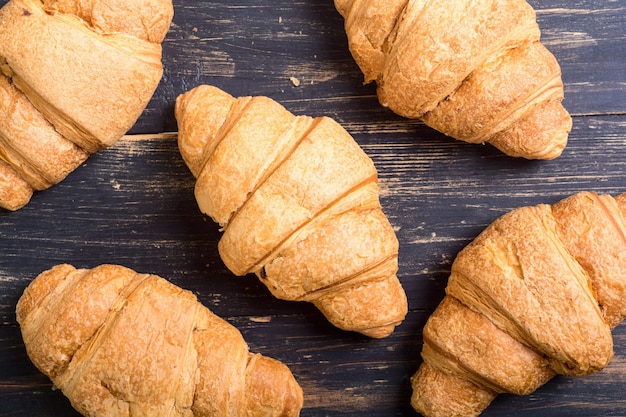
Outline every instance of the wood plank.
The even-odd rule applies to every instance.
[[[387,120],[388,112],[376,104],[374,84],[362,85],[363,77],[348,50],[342,19],[330,0],[294,3],[276,2],[268,6],[242,0],[237,2],[223,1],[175,2],[175,14],[172,27],[163,45],[165,68],[165,76],[146,112],[132,132],[147,132],[176,131],[171,104],[177,95],[199,84],[206,83],[215,85],[235,95],[266,95],[285,103],[295,112],[318,115],[325,114],[361,124],[373,124]],[[626,107],[623,92],[626,86],[626,44],[623,40],[626,24],[623,18],[626,6],[623,2],[600,2],[596,0],[536,0],[529,3],[535,7],[542,34],[542,39],[561,64],[566,93],[565,106],[572,114],[583,115],[625,113]],[[300,85],[294,86],[290,77],[298,78]],[[397,121],[410,126],[410,121]]]
[[[626,109],[623,98],[626,87],[626,47],[624,43],[624,33],[626,33],[626,23],[623,18],[626,11],[626,5],[623,1],[607,2],[599,2],[587,0],[568,1],[564,0],[555,1],[530,1],[537,11],[538,21],[542,30],[542,40],[557,58],[562,68],[566,99],[563,104],[573,113],[578,115],[623,113]]]
[[[128,136],[114,147],[98,153],[60,185],[36,195],[31,204],[19,212],[0,215],[2,242],[0,313],[7,333],[0,350],[7,353],[5,381],[0,383],[0,397],[6,395],[6,402],[32,410],[29,397],[33,391],[50,396],[55,395],[28,362],[19,341],[13,310],[20,293],[34,275],[53,264],[69,261],[86,268],[105,262],[120,263],[145,272],[155,272],[196,293],[203,303],[238,327],[246,337],[252,350],[278,357],[288,363],[307,392],[308,408],[303,415],[346,412],[349,416],[372,410],[372,415],[408,414],[409,378],[420,363],[421,329],[428,315],[442,297],[452,259],[459,250],[496,217],[517,206],[555,201],[576,191],[589,189],[614,194],[621,192],[626,181],[626,164],[623,158],[624,139],[618,134],[626,125],[626,116],[577,118],[573,144],[561,158],[550,162],[512,161],[488,147],[459,144],[440,137],[418,142],[411,140],[412,132],[398,132],[383,143],[376,135],[356,132],[355,137],[381,170],[382,203],[402,242],[399,275],[409,297],[411,314],[393,336],[378,342],[334,329],[309,304],[284,302],[273,298],[254,276],[233,278],[220,262],[216,248],[220,233],[214,224],[198,212],[193,196],[193,179],[179,157],[175,137]],[[616,370],[574,382],[565,377],[525,399],[511,398],[499,399],[484,415],[514,415],[511,404],[526,414],[528,404],[537,415],[556,415],[560,409],[604,411],[604,399],[613,407],[619,404],[624,375]],[[618,352],[611,369],[623,369],[626,343],[618,344],[623,335],[616,340]],[[604,397],[594,399],[587,391],[601,383]],[[586,152],[591,144],[601,142],[596,151]]]
[[[287,362],[306,392],[304,416],[412,416],[409,379],[421,362],[422,326],[442,298],[454,255],[495,218],[518,206],[553,202],[583,189],[615,195],[626,191],[626,5],[623,1],[575,0],[533,0],[545,43],[561,63],[566,89],[565,105],[575,117],[569,145],[561,157],[553,161],[529,161],[507,158],[489,146],[471,145],[449,139],[417,122],[398,117],[378,104],[374,85],[362,85],[362,76],[347,50],[343,22],[330,0],[304,2],[272,1],[175,1],[175,19],[163,46],[165,73],[154,98],[128,137],[93,156],[61,184],[35,195],[30,205],[15,213],[0,213],[0,416],[77,416],[65,398],[28,361],[15,318],[15,304],[27,284],[44,269],[66,261],[83,268],[111,262],[160,275],[194,292],[205,305],[240,329],[252,350]],[[254,276],[235,277],[226,270],[217,253],[218,227],[198,210],[193,195],[193,179],[179,155],[174,133],[177,129],[172,106],[177,95],[203,82],[216,85],[235,95],[270,95],[296,114],[329,115],[343,124],[374,161],[379,171],[382,204],[401,241],[399,277],[409,296],[410,311],[405,322],[388,339],[374,340],[333,328],[312,305],[276,300]],[[607,369],[587,378],[558,377],[529,397],[500,396],[483,416],[556,416],[625,416],[626,330],[624,323],[615,330],[615,357]]]

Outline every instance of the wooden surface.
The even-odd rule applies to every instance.
[[[24,288],[39,272],[64,261],[79,267],[92,267],[101,263],[116,263],[162,276],[195,293],[206,306],[241,330],[252,350],[281,360],[289,366],[305,391],[304,416],[412,416],[409,379],[420,364],[421,330],[428,316],[442,298],[452,260],[457,252],[498,216],[518,206],[553,202],[583,189],[614,195],[626,191],[626,0],[533,0],[545,43],[561,63],[566,97],[564,105],[575,116],[569,146],[556,161],[527,161],[507,157],[488,146],[470,145],[449,139],[417,122],[400,118],[379,106],[373,85],[362,85],[362,76],[347,49],[342,20],[329,0],[296,1],[279,0],[175,1],[175,19],[163,45],[165,75],[152,101],[130,134],[113,147],[96,154],[58,186],[36,194],[28,206],[16,213],[0,212],[0,416],[76,416],[68,401],[28,362],[15,319],[15,305]],[[410,311],[404,323],[387,339],[375,340],[334,329],[311,304],[278,301],[252,276],[235,278],[224,267],[217,254],[218,227],[198,211],[193,194],[193,178],[181,160],[175,138],[176,125],[172,106],[177,95],[201,83],[213,84],[235,95],[268,95],[297,114],[328,115],[343,124],[375,162],[379,171],[383,204],[401,244],[399,276],[409,298]],[[615,328],[615,356],[606,370],[586,378],[559,377],[527,397],[500,395],[483,416],[626,416],[626,324]]]

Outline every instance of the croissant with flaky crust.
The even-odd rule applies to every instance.
[[[179,146],[183,158],[196,178],[195,196],[200,209],[223,227],[224,233],[217,247],[226,266],[236,275],[255,273],[274,295],[282,299],[313,302],[338,328],[360,332],[372,337],[386,337],[403,320],[407,312],[406,296],[396,275],[398,264],[398,242],[391,225],[382,211],[378,196],[377,172],[373,163],[344,128],[332,119],[324,117],[295,116],[278,103],[266,97],[244,97],[236,99],[218,88],[204,85],[195,88],[177,98],[175,110],[179,128]]]
[[[444,1],[372,0],[335,0],[335,7],[345,19],[345,28],[351,53],[364,74],[366,82],[376,81],[380,103],[402,116],[420,119],[426,124],[449,136],[472,143],[490,143],[508,155],[533,159],[554,159],[563,152],[572,123],[571,118],[561,103],[564,94],[559,65],[554,57],[540,42],[540,33],[533,8],[524,0],[466,0]]]
[[[112,145],[132,127],[150,100],[162,76],[161,43],[167,32],[173,15],[172,0],[100,0],[92,1],[70,0],[10,0],[0,11],[0,207],[15,211],[28,203],[34,190],[41,190],[59,182],[80,165],[93,152]]]
[[[16,311],[27,352],[32,361],[69,399],[75,409],[87,416],[215,416],[286,417],[299,415],[303,402],[303,393],[289,369],[282,363],[258,354],[251,354],[239,331],[201,305],[194,295],[155,275],[142,274],[118,265],[103,265],[90,269],[78,269],[64,263],[42,273],[26,289],[18,302]]]
[[[499,393],[529,394],[557,374],[572,375],[587,375],[603,369],[614,355],[611,329],[626,317],[626,193],[617,197],[581,192],[554,204],[519,208],[499,218],[457,255],[453,264],[444,300],[429,319],[424,329],[423,363],[412,379],[413,389],[412,406],[425,416],[478,416]]]

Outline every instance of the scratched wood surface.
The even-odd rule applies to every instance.
[[[207,307],[240,329],[253,351],[280,359],[289,366],[305,391],[305,416],[412,416],[409,379],[420,364],[421,330],[429,314],[441,300],[454,255],[495,218],[517,206],[553,202],[583,189],[614,195],[626,191],[626,0],[533,0],[546,45],[561,63],[565,85],[565,105],[575,118],[569,146],[556,161],[528,161],[509,158],[486,146],[464,144],[447,138],[417,122],[401,118],[378,106],[373,85],[362,85],[362,76],[347,50],[342,20],[329,0],[298,1],[276,0],[175,1],[175,19],[163,45],[165,74],[152,101],[129,135],[116,145],[93,156],[62,183],[36,195],[28,206],[16,213],[0,212],[0,416],[77,416],[65,398],[28,362],[15,319],[15,303],[28,283],[43,270],[63,261],[85,268],[102,263],[119,263],[143,272],[156,273],[195,293]],[[373,159],[379,170],[384,208],[396,230],[401,245],[399,276],[409,298],[410,311],[405,322],[387,339],[373,340],[333,328],[312,305],[275,300],[254,276],[234,277],[225,268],[217,255],[218,227],[198,211],[193,195],[193,178],[184,165],[177,150],[173,104],[177,95],[201,83],[213,84],[235,95],[268,95],[298,114],[329,115],[344,125]],[[527,397],[500,395],[483,416],[626,416],[626,324],[615,328],[615,357],[605,370],[587,378],[558,377]]]

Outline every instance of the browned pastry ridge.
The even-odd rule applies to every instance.
[[[552,159],[558,157],[565,147],[572,124],[571,118],[561,103],[564,94],[560,66],[554,57],[540,41],[540,32],[533,9],[525,0],[466,0],[444,1],[372,0],[335,0],[335,6],[344,18],[350,51],[365,77],[365,82],[376,81],[380,103],[403,117],[420,119],[427,125],[451,137],[472,143],[489,143],[508,155],[533,159]]]
[[[28,355],[37,368],[51,379],[56,387],[66,395],[74,408],[84,415],[120,417],[127,416],[220,416],[279,417],[298,416],[303,404],[303,393],[289,369],[282,362],[256,354],[251,354],[240,332],[199,303],[194,295],[155,275],[142,274],[118,265],[103,265],[90,269],[77,269],[70,265],[62,264],[40,274],[26,289],[18,302],[16,312]]]
[[[613,356],[612,329],[626,317],[626,194],[615,197],[582,191],[552,205],[518,208],[496,220],[459,253],[453,264],[444,299],[427,322],[424,329],[423,363],[412,379],[413,391],[412,406],[426,417],[478,416],[499,393],[529,394],[556,375],[587,375],[603,369]]]
[[[218,245],[220,255],[227,267],[236,275],[255,273],[276,297],[288,300],[313,302],[336,327],[363,333],[372,337],[386,337],[404,318],[408,309],[406,295],[396,275],[398,267],[398,242],[392,227],[381,209],[376,169],[372,161],[344,128],[328,117],[295,116],[278,103],[266,97],[244,97],[236,99],[218,88],[204,85],[195,88],[177,98],[175,110],[179,129],[179,147],[183,158],[196,178],[195,194],[200,210],[223,227],[223,234]]]
[[[61,181],[93,152],[112,145],[132,127],[150,100],[162,76],[161,43],[169,28],[173,13],[172,0],[96,0],[87,2],[79,0],[10,0],[0,11],[0,207],[15,211],[29,202],[34,190],[45,189]]]

